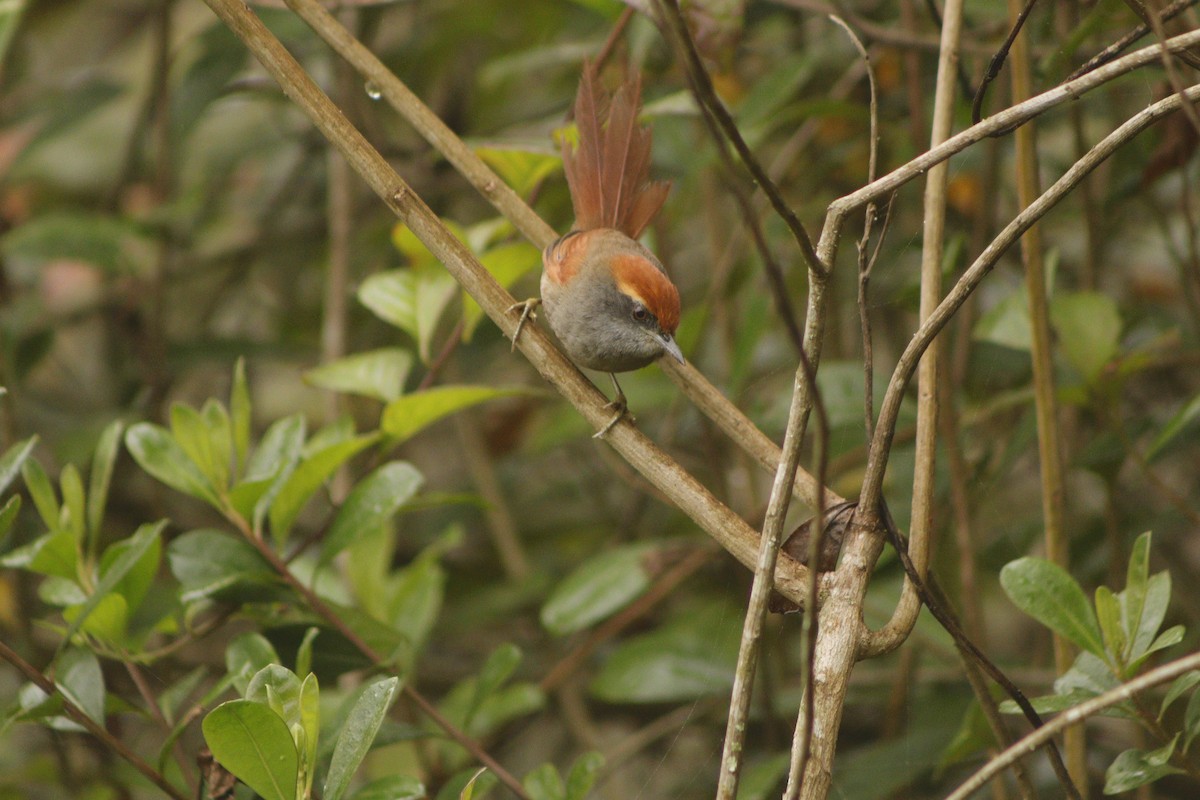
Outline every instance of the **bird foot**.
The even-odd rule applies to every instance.
[[[594,434],[592,438],[599,439],[605,438],[608,433],[623,419],[627,418],[632,423],[636,423],[636,418],[629,412],[624,395],[622,393],[615,399],[604,407],[614,411],[612,418],[605,424],[603,428]]]
[[[510,313],[521,308],[521,314],[513,334],[511,349],[515,351],[516,342],[526,322],[532,319],[536,319],[535,309],[542,303],[541,299],[534,297],[512,305],[506,310]]]

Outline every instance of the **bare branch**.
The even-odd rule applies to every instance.
[[[984,766],[950,795],[945,800],[965,800],[990,780],[994,775],[1007,768],[1015,761],[1043,744],[1062,731],[1077,725],[1107,708],[1132,698],[1141,692],[1172,680],[1182,674],[1200,667],[1200,653],[1196,653],[1154,669],[1131,681],[1065,711],[1049,722],[1022,738]]]

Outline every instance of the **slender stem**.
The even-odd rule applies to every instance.
[[[1172,680],[1182,674],[1200,667],[1200,652],[1174,661],[1150,671],[1129,682],[1086,701],[1063,712],[1041,727],[1029,733],[988,763],[954,791],[946,800],[966,800],[995,775],[1008,767],[1015,761],[1048,741],[1060,732],[1076,726],[1106,709],[1132,698],[1139,693]]]
[[[930,557],[934,505],[938,400],[939,348],[935,345],[928,348],[921,358],[918,374],[918,408],[909,554],[919,574],[924,578]],[[930,169],[926,182],[923,205],[924,221],[921,267],[920,319],[923,323],[933,312],[941,298],[941,270],[944,247],[948,162],[941,162]],[[963,3],[959,0],[949,0],[943,10],[942,45],[939,57],[929,149],[935,148],[949,138],[953,121],[957,66],[963,18]],[[906,576],[900,600],[890,621],[876,633],[880,651],[885,652],[901,644],[914,626],[922,604],[912,581]]]
[[[966,301],[1002,256],[1031,225],[1046,214],[1088,174],[1126,143],[1146,128],[1179,108],[1180,95],[1172,95],[1147,107],[1124,123],[1094,146],[1085,156],[1074,163],[1065,174],[1020,213],[997,235],[959,279],[927,321],[916,331],[899,358],[885,394],[864,480],[860,504],[877,503],[881,495],[882,479],[902,398],[919,358],[935,336]],[[1186,94],[1193,100],[1200,96],[1200,84],[1187,89]]]
[[[1064,492],[1062,458],[1059,441],[1059,427],[1045,274],[1040,225],[1032,224],[1020,240],[1031,327],[1031,351],[1040,471],[1045,545],[1048,557],[1064,569],[1069,569],[1069,544],[1064,526]],[[1035,124],[1031,123],[1015,131],[1015,177],[1018,206],[1022,210],[1035,201],[1040,192]],[[1019,102],[1030,95],[1032,82],[1028,35],[1013,37],[1010,66],[1012,96]],[[1073,729],[1064,742],[1069,773],[1085,800],[1088,794],[1086,755],[1082,729]],[[1071,645],[1065,637],[1053,634],[1055,670],[1063,675],[1075,660]],[[1033,1],[1008,0],[1008,10],[1015,29],[1019,29]]]
[[[700,63],[699,56],[684,25],[682,40],[689,73],[695,78],[700,101],[713,115],[755,182],[761,188],[775,210],[793,235],[810,270],[823,273],[828,270],[828,264],[819,259],[809,235],[772,180],[766,173],[741,135],[731,115],[717,96],[707,72]],[[662,0],[662,5],[668,9],[672,22],[682,25],[683,21],[680,13],[678,0]]]
[[[64,713],[98,739],[108,748],[132,765],[135,769],[166,794],[175,800],[189,800],[188,796],[174,786],[160,773],[143,760],[121,740],[111,734],[100,724],[91,718],[60,691],[55,683],[8,646],[4,641],[0,639],[0,657],[11,664],[29,680],[49,696],[57,696],[62,700]]]

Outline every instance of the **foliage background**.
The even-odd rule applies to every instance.
[[[607,757],[597,796],[703,797],[715,786],[728,690],[749,575],[727,556],[692,559],[687,578],[653,606],[636,598],[708,540],[634,476],[535,375],[486,320],[463,342],[458,296],[402,333],[354,298],[370,276],[427,260],[355,178],[339,199],[336,157],[202,3],[81,1],[30,4],[5,54],[0,135],[4,447],[37,433],[37,457],[52,476],[65,464],[87,465],[100,432],[112,419],[165,421],[172,405],[227,397],[235,359],[247,359],[257,432],[298,411],[313,431],[349,413],[358,432],[379,427],[381,402],[312,387],[304,371],[340,355],[398,346],[413,354],[403,387],[464,383],[531,388],[446,419],[399,446],[364,451],[299,517],[292,543],[320,533],[351,483],[387,458],[408,460],[424,475],[424,504],[399,516],[377,547],[350,554],[332,591],[349,600],[370,581],[426,572],[395,624],[419,638],[409,680],[440,699],[508,643],[524,652],[515,679],[529,690],[518,714],[479,733],[517,775],[597,749]],[[1125,147],[1046,219],[1072,573],[1085,587],[1122,586],[1133,537],[1152,528],[1154,564],[1176,576],[1169,621],[1196,630],[1197,448],[1200,281],[1194,129],[1178,114]],[[941,439],[936,570],[996,658],[1036,695],[1054,678],[1048,636],[1004,599],[997,580],[1002,565],[1040,548],[1040,489],[1019,256],[1012,252],[949,331],[943,407],[957,422]],[[444,0],[361,7],[345,17],[360,36],[458,134],[501,155],[541,215],[566,231],[571,211],[553,149],[584,58],[598,53],[623,8],[607,0],[454,3]],[[638,15],[619,38],[616,53],[643,71],[658,173],[676,187],[650,238],[684,294],[683,346],[690,359],[773,438],[781,437],[795,364],[764,275],[672,55],[652,25]],[[821,15],[819,2],[706,3],[698,18],[708,66],[746,137],[811,230],[829,202],[864,183],[869,143],[865,84],[853,46]],[[972,700],[946,636],[925,618],[900,653],[859,665],[853,676],[835,782],[842,797],[939,796],[985,754],[978,738],[955,739]],[[475,192],[285,9],[259,8],[262,17],[438,214],[470,231],[482,252],[516,240]],[[920,3],[848,3],[848,19],[865,31],[880,84],[880,162],[885,172],[926,149],[937,32]],[[653,366],[622,381],[643,429],[753,525],[761,521],[771,480],[718,435]],[[0,789],[13,797],[120,797],[129,778],[106,752],[81,737],[23,724],[5,730]],[[862,371],[852,247],[833,277],[834,302],[819,383],[832,430],[831,485],[852,497],[863,468]],[[945,273],[952,278],[1016,211],[1009,139],[993,139],[952,160]],[[899,192],[870,289],[878,389],[915,325],[921,228],[919,188]],[[1039,158],[1048,183],[1089,143],[1168,90],[1161,69],[1130,75],[1039,121]],[[1038,87],[1047,88],[1137,22],[1126,5],[1109,2],[1048,4],[1030,19]],[[765,787],[779,774],[797,704],[798,623],[771,618],[749,747]],[[199,503],[162,487],[123,454],[118,461],[102,538],[115,542],[148,520],[171,519],[166,540],[221,521]],[[2,636],[43,665],[57,642],[41,620],[57,619],[29,573],[3,571]],[[259,620],[242,616],[146,667],[157,693],[201,665],[208,683],[223,674],[225,645]],[[1007,28],[1000,7],[970,5],[962,71],[973,85]],[[400,763],[437,791],[461,758],[402,743],[367,765],[377,775]],[[633,603],[640,612],[545,693],[533,689],[610,614]],[[898,523],[906,528],[912,462],[910,413],[902,418],[886,490]],[[1132,728],[1103,720],[1089,732],[1097,781],[1117,751],[1140,744]],[[903,574],[887,555],[874,578],[866,612],[875,625],[888,618]],[[802,264],[782,225],[763,215],[797,308],[806,289]],[[135,748],[155,748],[154,721],[125,711],[112,722]],[[153,600],[182,620],[177,579],[164,564]],[[347,281],[330,280],[331,231],[345,230]],[[105,661],[107,690],[135,704],[139,698],[118,663]],[[28,506],[3,544],[10,551],[41,530]],[[515,288],[516,296],[537,291],[533,248]],[[580,564],[592,565],[586,594],[565,580]],[[518,537],[498,555],[495,534],[508,518]],[[1195,787],[1166,780],[1159,795],[1186,797]],[[870,32],[910,30],[916,48]],[[554,626],[555,599],[580,616]],[[17,675],[0,671],[4,697],[16,697]],[[987,104],[1002,108],[1006,87],[997,81]],[[196,725],[183,738],[185,753],[201,746]],[[979,577],[961,594],[964,559]],[[968,125],[968,102],[959,101],[955,129]],[[956,547],[954,532],[970,532],[970,550]]]

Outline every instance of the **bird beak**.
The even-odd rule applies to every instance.
[[[683,355],[678,345],[672,336],[668,334],[665,334],[660,338],[666,352],[675,358],[681,365],[686,363]]]

